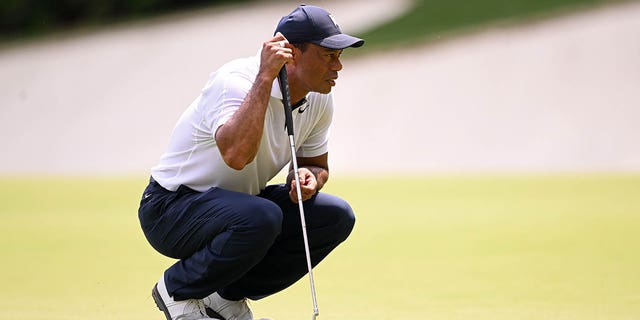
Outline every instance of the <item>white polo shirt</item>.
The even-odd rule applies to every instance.
[[[239,171],[228,167],[222,158],[214,137],[217,128],[225,123],[239,108],[253,84],[258,73],[260,61],[259,56],[231,61],[212,74],[201,93],[180,117],[171,135],[167,149],[156,166],[151,169],[152,176],[160,185],[169,190],[174,191],[182,184],[198,191],[205,191],[212,187],[217,187],[255,195],[265,188],[266,184],[290,162],[291,154],[288,135],[285,129],[285,119],[282,98],[277,79],[273,84],[268,107],[266,111],[263,136],[255,159]],[[310,93],[307,97],[307,103],[293,111],[295,146],[298,157],[312,157],[322,155],[328,151],[329,129],[333,112],[332,94]]]

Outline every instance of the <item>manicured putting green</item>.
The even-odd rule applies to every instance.
[[[351,238],[315,270],[320,319],[607,319],[635,319],[640,312],[640,175],[559,175],[550,176],[447,176],[408,178],[333,177],[324,191],[341,195],[352,203],[358,220]],[[163,319],[150,296],[151,287],[163,270],[175,261],[156,253],[147,243],[139,229],[136,213],[138,199],[145,184],[145,177],[114,179],[52,178],[39,179],[21,178],[0,178],[0,254],[3,260],[0,276],[3,292],[0,302],[0,319]],[[312,308],[308,280],[304,278],[293,287],[277,295],[252,303],[256,315],[282,320],[311,318]]]

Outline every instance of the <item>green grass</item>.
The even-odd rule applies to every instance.
[[[480,26],[499,21],[515,19],[519,21],[566,10],[619,2],[615,0],[481,0],[415,0],[415,7],[403,16],[365,32],[361,36],[368,42],[363,48],[367,51],[384,47],[395,47],[408,44],[421,43],[428,39],[439,36],[443,33]]]
[[[315,270],[321,319],[581,319],[636,319],[640,311],[640,175],[597,175],[561,176],[474,176],[403,178],[360,178],[334,177],[325,190],[349,199],[359,219],[350,239]],[[136,212],[138,199],[146,179],[0,178],[0,255],[3,260],[0,275],[0,319],[164,319],[150,297],[149,290],[161,272],[174,261],[157,254],[147,243],[139,229]],[[277,295],[252,303],[256,314],[281,320],[310,318],[311,304],[308,281],[305,277],[293,287]]]

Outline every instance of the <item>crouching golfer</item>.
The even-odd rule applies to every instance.
[[[333,111],[331,91],[342,68],[340,56],[344,48],[362,46],[365,41],[343,33],[327,11],[315,6],[300,6],[279,21],[274,37],[264,42],[258,56],[231,61],[212,74],[202,92],[180,117],[173,131],[167,148],[158,165],[152,168],[150,182],[143,193],[139,210],[141,227],[150,244],[160,253],[179,260],[164,272],[152,290],[152,297],[168,319],[202,319],[249,320],[253,318],[246,301],[260,299],[285,289],[308,273],[297,202],[296,183],[300,183],[305,210],[312,264],[316,265],[349,236],[354,224],[354,215],[349,205],[340,198],[319,192],[328,179],[328,133]],[[281,93],[277,79],[278,72],[286,62],[293,110],[296,149],[300,180],[295,182],[291,173],[284,185],[266,185],[291,159]]]

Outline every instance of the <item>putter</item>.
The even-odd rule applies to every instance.
[[[312,320],[315,320],[319,313],[317,302],[311,262],[309,245],[306,227],[305,217],[300,185],[297,161],[295,149],[294,133],[289,88],[286,68],[284,65],[279,73],[278,78],[280,87],[283,97],[282,101],[283,101],[285,117],[285,123],[290,143],[291,155],[297,194],[298,204],[301,222],[307,264],[313,304],[313,313]]]

